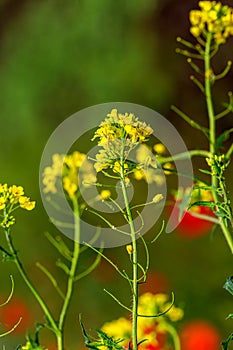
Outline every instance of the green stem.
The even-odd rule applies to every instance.
[[[230,159],[233,152],[233,142],[227,152],[226,157],[226,159]]]
[[[167,324],[166,322],[166,330],[168,331],[172,338],[174,346],[174,350],[181,350],[180,341],[179,336],[175,328],[170,324]]]
[[[49,327],[51,328],[58,338],[61,336],[59,328],[57,326],[56,322],[53,317],[42,297],[40,295],[28,277],[21,262],[19,258],[16,250],[14,247],[10,233],[10,232],[9,228],[5,230],[6,238],[7,242],[11,253],[13,257],[18,270],[26,284],[29,288],[36,299],[40,305],[49,323]]]
[[[193,157],[194,156],[210,157],[210,153],[208,151],[202,150],[190,150],[190,151],[179,153],[173,156],[169,157],[158,157],[158,160],[160,164],[164,164],[168,162],[172,162],[177,160],[181,160]]]
[[[132,340],[133,350],[137,350],[138,346],[137,345],[137,327],[138,305],[138,264],[137,247],[136,234],[133,220],[132,213],[130,208],[129,201],[127,193],[126,185],[124,177],[124,161],[122,156],[121,163],[121,179],[122,191],[124,199],[127,214],[128,220],[130,227],[132,242],[133,251],[132,254],[133,273],[132,284],[133,299],[132,316]]]
[[[207,109],[209,120],[209,150],[213,159],[216,152],[216,147],[215,149],[216,141],[216,123],[213,104],[212,98],[211,83],[211,54],[210,56],[212,38],[212,34],[208,32],[206,43],[204,59],[205,67],[205,92]],[[232,236],[223,217],[219,217],[219,222],[223,233],[230,249],[233,254],[233,243]],[[214,163],[211,168],[212,174],[211,179],[213,190],[213,194],[214,200],[217,207],[218,199],[218,195],[216,190],[218,187],[218,180]]]
[[[79,208],[78,203],[76,199],[73,200],[74,220],[74,246],[72,258],[71,265],[69,272],[69,275],[67,284],[67,288],[64,300],[60,314],[59,318],[58,327],[62,336],[61,337],[57,339],[57,342],[58,350],[63,350],[64,346],[63,331],[64,333],[64,324],[68,309],[71,299],[73,291],[74,282],[77,265],[80,251],[80,246],[79,242],[80,234],[80,227]]]

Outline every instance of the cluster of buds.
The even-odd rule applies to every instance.
[[[128,113],[122,114],[117,111],[117,109],[113,109],[107,116],[104,121],[100,124],[93,137],[92,140],[98,139],[98,145],[102,147],[96,156],[95,168],[97,172],[110,168],[115,173],[120,175],[123,167],[124,176],[131,172],[133,164],[127,163],[127,159],[131,151],[138,145],[147,141],[149,137],[153,132],[152,128],[144,122],[142,122],[132,113]]]
[[[66,155],[58,154],[54,154],[52,158],[52,165],[45,168],[43,174],[43,178],[44,192],[47,193],[56,194],[59,190],[59,182],[62,187],[67,195],[71,200],[77,195],[78,189],[78,177],[80,173],[84,179],[83,184],[84,187],[88,187],[91,183],[95,183],[96,179],[92,165],[92,163],[86,160],[86,155],[77,151],[76,151],[71,154]]]
[[[8,228],[14,224],[15,223],[15,219],[13,215],[10,214],[16,209],[20,207],[29,211],[35,208],[35,201],[31,201],[30,198],[24,195],[24,190],[22,186],[17,186],[15,185],[9,186],[5,183],[6,184],[0,184],[0,209],[2,220],[0,225],[4,228]]]
[[[207,33],[212,33],[214,39],[217,45],[225,43],[227,38],[233,34],[233,9],[227,5],[223,5],[219,2],[213,1],[200,1],[199,4],[200,10],[194,10],[190,11],[190,19],[191,27],[190,31],[193,36],[198,38],[202,35],[205,37]]]
[[[229,165],[230,162],[228,158],[227,160],[225,154],[220,154],[222,155],[214,155],[214,157],[212,158],[206,158],[206,161],[208,165],[212,168],[212,172],[216,175],[221,175],[226,170]]]

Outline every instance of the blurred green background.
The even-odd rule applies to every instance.
[[[0,183],[22,184],[27,192],[37,203],[36,209],[30,213],[18,212],[14,235],[15,244],[32,280],[37,284],[45,299],[50,301],[52,311],[58,311],[59,299],[50,283],[35,266],[37,260],[52,269],[63,285],[64,275],[54,266],[58,255],[43,235],[46,230],[56,234],[56,230],[49,222],[40,200],[38,175],[41,154],[50,135],[59,124],[72,114],[86,107],[105,102],[118,101],[137,103],[154,109],[169,119],[182,135],[188,148],[206,147],[204,138],[178,118],[169,108],[174,103],[199,121],[204,118],[204,104],[198,91],[189,80],[191,71],[183,58],[175,53],[177,34],[189,40],[188,11],[197,6],[197,1],[163,0],[66,0],[40,0],[0,0],[0,95],[1,145],[0,149],[1,171]],[[155,291],[174,291],[177,303],[185,308],[184,322],[194,319],[205,319],[216,325],[224,338],[228,336],[233,322],[224,318],[232,311],[232,299],[222,287],[227,277],[232,274],[232,257],[220,232],[216,232],[212,238],[209,234],[194,240],[185,240],[174,233],[162,235],[157,243],[150,248],[152,253],[151,265],[152,277],[148,288]],[[68,316],[66,341],[70,350],[81,348],[83,343],[77,316],[81,312],[87,328],[98,328],[107,321],[125,314],[103,291],[105,287],[118,294],[121,299],[130,303],[128,292],[117,274],[103,261],[96,271],[78,284]],[[9,273],[14,276],[16,302],[22,300],[30,311],[29,330],[33,330],[35,320],[43,321],[43,315],[12,264],[2,262],[0,266],[1,279],[0,295],[3,300],[10,289]],[[232,71],[227,78],[215,88],[215,96],[219,103],[226,101],[226,92],[232,88]],[[214,61],[220,72],[232,54],[232,40],[228,41]],[[1,340],[0,344],[12,349],[24,340],[23,332],[18,331]],[[106,252],[123,267],[128,258],[124,248],[110,249]],[[232,126],[232,117],[228,117],[219,124],[219,131]],[[88,252],[80,264],[85,265],[94,255]],[[47,343],[53,342],[44,330],[43,336]],[[197,171],[201,164],[195,159],[194,166]],[[0,320],[2,329],[7,326]],[[2,234],[1,243],[5,240]]]

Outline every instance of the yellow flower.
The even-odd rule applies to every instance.
[[[35,206],[35,201],[30,201],[29,197],[24,196],[24,190],[22,186],[12,185],[13,186],[8,186],[8,184],[0,184],[0,210],[4,209],[2,222],[1,220],[0,225],[0,226],[4,228],[8,228],[14,224],[15,223],[15,219],[11,214],[14,210],[20,207],[27,210],[32,210]]]
[[[180,308],[176,307],[173,305],[170,310],[166,313],[166,316],[170,318],[169,319],[173,322],[176,322],[182,319],[184,315],[184,311]],[[166,311],[170,306],[170,304],[168,303],[164,305],[163,310],[164,311]]]
[[[164,198],[162,194],[158,194],[154,196],[152,200],[154,203],[158,203],[159,202]]]
[[[145,123],[141,122],[133,113],[127,114],[129,113],[122,114],[118,113],[116,109],[113,109],[110,114],[108,114],[106,119],[101,123],[99,127],[96,131],[92,139],[93,140],[99,138],[99,145],[106,143],[108,141],[121,138],[125,138],[129,140],[133,143],[140,143],[144,141],[151,135],[153,131],[151,127]]]
[[[71,155],[67,155],[64,160],[65,163],[71,168],[80,168],[80,167],[82,163],[86,157],[86,155],[77,151],[74,151]]]
[[[0,210],[4,209],[6,206],[6,199],[5,198],[1,198],[0,196]]]
[[[202,201],[213,201],[213,194],[211,190],[207,189],[205,189],[205,184],[201,182],[197,182],[195,187],[192,192],[191,201],[191,202]],[[199,187],[201,188],[196,188]]]
[[[195,37],[199,37],[201,33],[201,29],[197,26],[194,26],[190,28],[190,30],[191,34]]]
[[[113,172],[120,174],[121,172],[121,165],[119,161],[116,161],[113,166]],[[128,168],[128,164],[126,163],[124,163],[124,174],[125,172]]]
[[[110,336],[114,337],[117,339],[122,338],[126,338],[126,343],[129,338],[130,338],[131,332],[131,328],[132,326],[130,320],[127,319],[123,317],[122,317],[118,319],[110,322],[105,323],[101,329],[102,331],[106,333]]]
[[[202,10],[207,12],[210,11],[214,4],[215,6],[216,2],[217,1],[210,2],[212,1],[199,1],[199,6]]]
[[[190,21],[193,26],[196,26],[200,24],[198,23],[200,23],[202,19],[202,15],[201,11],[197,10],[191,10],[189,16]]]
[[[215,1],[199,1],[200,10],[194,10],[190,11],[189,20],[190,18],[191,27],[190,31],[194,37],[199,37],[203,33],[209,32],[214,34],[213,38],[218,45],[224,43],[229,36],[233,34],[233,15],[232,17],[233,12],[232,8]]]
[[[132,113],[120,113],[114,108],[107,116],[104,121],[100,123],[99,127],[94,134],[92,140],[98,139],[98,145],[102,147],[96,156],[95,169],[99,172],[109,168],[113,170],[113,172],[120,174],[120,163],[123,159],[125,165],[130,153],[137,145],[147,141],[149,137],[153,132],[152,128],[144,122],[142,122]],[[132,171],[132,163],[131,165],[130,171]]]
[[[56,193],[57,191],[56,183],[58,178],[62,176],[63,165],[65,156],[63,155],[58,154],[54,154],[52,157],[52,165],[45,168],[43,174],[43,179],[42,181],[45,187],[44,187],[43,191],[46,193]]]
[[[158,143],[154,145],[153,148],[156,153],[160,155],[161,154],[165,154],[166,152],[166,148],[162,143]]]
[[[164,174],[167,175],[169,175],[173,172],[168,171],[171,169],[172,171],[174,168],[173,164],[171,163],[165,163],[164,166],[165,169],[168,169],[166,170],[164,170]]]
[[[66,156],[61,154],[54,154],[52,158],[52,165],[45,168],[43,174],[43,181],[44,187],[43,192],[48,193],[57,194],[59,187],[59,183],[63,182],[62,183],[63,188],[67,194],[70,199],[73,199],[76,194],[78,190],[78,183],[80,173],[82,178],[82,183],[84,187],[88,187],[92,185],[91,184],[96,182],[96,177],[94,173],[94,169],[92,163],[84,158],[87,156],[83,153],[75,151],[71,154],[67,154]]]
[[[139,169],[141,170],[135,170],[133,174],[135,179],[139,181],[140,180],[144,179],[144,174],[143,170]]]
[[[128,244],[130,245],[126,245],[126,249],[128,253],[128,254],[132,254],[133,252],[133,248],[132,244]]]
[[[11,192],[13,196],[18,197],[23,196],[24,194],[24,190],[22,186],[20,186],[12,185],[10,188],[10,192]]]
[[[67,193],[71,200],[72,199],[73,199],[76,192],[78,188],[77,184],[73,182],[70,178],[70,177],[67,176],[63,178],[63,187],[64,189]]]
[[[19,201],[20,207],[29,211],[30,211],[35,208],[35,201],[30,201],[30,198],[25,196],[21,196],[19,199]]]
[[[0,193],[3,193],[8,191],[8,186],[5,182],[5,184],[0,184]]]
[[[100,194],[100,196],[103,201],[107,199],[111,196],[111,192],[108,190],[102,190]]]

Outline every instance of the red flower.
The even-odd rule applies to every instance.
[[[193,206],[189,211],[185,211],[181,221],[179,222],[180,209],[179,208],[179,203],[181,203],[181,200],[177,200],[177,203],[175,207],[175,202],[174,196],[171,200],[174,204],[167,205],[167,212],[170,217],[173,210],[172,218],[174,226],[179,234],[183,237],[188,238],[193,238],[201,236],[207,233],[211,230],[214,225],[214,222],[203,219],[196,216],[194,214],[208,216],[212,218],[217,218],[213,212],[210,207],[204,206]]]
[[[210,324],[205,321],[199,320],[201,321],[193,321],[184,326],[183,330],[182,330],[180,335],[181,341],[181,346],[182,350],[220,350],[221,339],[219,333],[214,326]]]
[[[5,332],[11,329],[17,324],[21,317],[21,321],[17,326],[12,334],[19,333],[25,333],[31,323],[31,314],[24,300],[14,296],[9,302],[9,303],[5,305],[0,308],[0,320]]]
[[[169,290],[169,282],[167,277],[165,274],[158,272],[149,271],[147,274],[147,276],[146,283],[143,283],[139,285],[139,290],[140,294],[147,293],[145,292],[158,293],[163,293]]]
[[[174,214],[173,221],[174,225],[178,224],[177,229],[177,232],[182,236],[188,238],[193,238],[201,236],[209,232],[212,228],[214,224],[213,222],[208,221],[204,219],[199,218],[195,216],[195,213],[211,217],[215,217],[214,213],[212,211],[209,207],[205,206],[201,206],[193,207],[196,209],[192,211],[193,210],[186,211],[181,221],[178,225],[179,219],[179,207],[175,207],[173,204],[169,209],[170,214],[173,209],[174,209]]]

